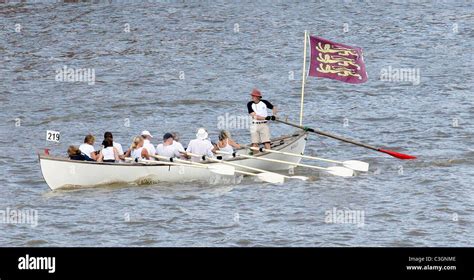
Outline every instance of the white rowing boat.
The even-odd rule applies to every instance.
[[[50,156],[50,155],[38,154],[42,174],[49,187],[53,190],[66,187],[88,187],[118,183],[163,182],[208,181],[214,174],[210,168],[200,168],[190,165],[175,165],[167,162],[139,163],[134,162],[128,163],[112,163],[94,162],[71,160],[67,158]],[[300,163],[301,157],[290,156],[283,154],[265,152],[254,155],[259,157],[285,161],[290,163],[279,163],[254,159],[236,157],[227,161],[246,166],[273,171],[287,170],[294,167],[291,163]],[[307,137],[307,133],[303,131],[290,135],[287,135],[272,139],[271,145],[273,150],[296,154],[304,154]],[[235,151],[239,154],[248,154],[248,149],[242,149]],[[217,165],[220,163],[208,162],[206,160],[205,165]],[[248,171],[247,169],[237,167],[235,170]]]

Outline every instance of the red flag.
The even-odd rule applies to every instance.
[[[367,82],[367,75],[364,62],[362,49],[358,47],[353,47],[337,43],[318,37],[310,36],[310,43],[311,51],[309,76],[322,77],[333,79],[354,84]]]

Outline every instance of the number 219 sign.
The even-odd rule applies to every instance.
[[[57,131],[47,130],[46,135],[46,140],[49,141],[55,142],[59,142],[60,138],[60,132]]]

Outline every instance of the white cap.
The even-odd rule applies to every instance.
[[[150,133],[149,131],[145,130],[141,132],[141,135],[144,136],[149,136],[153,138],[153,137]]]
[[[197,132],[196,136],[198,139],[203,140],[207,138],[208,136],[208,134],[204,128],[199,128]]]

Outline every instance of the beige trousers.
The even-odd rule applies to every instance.
[[[251,139],[252,143],[257,144],[268,142],[270,142],[270,131],[268,123],[259,123],[257,124],[253,123],[250,125],[250,129]]]

